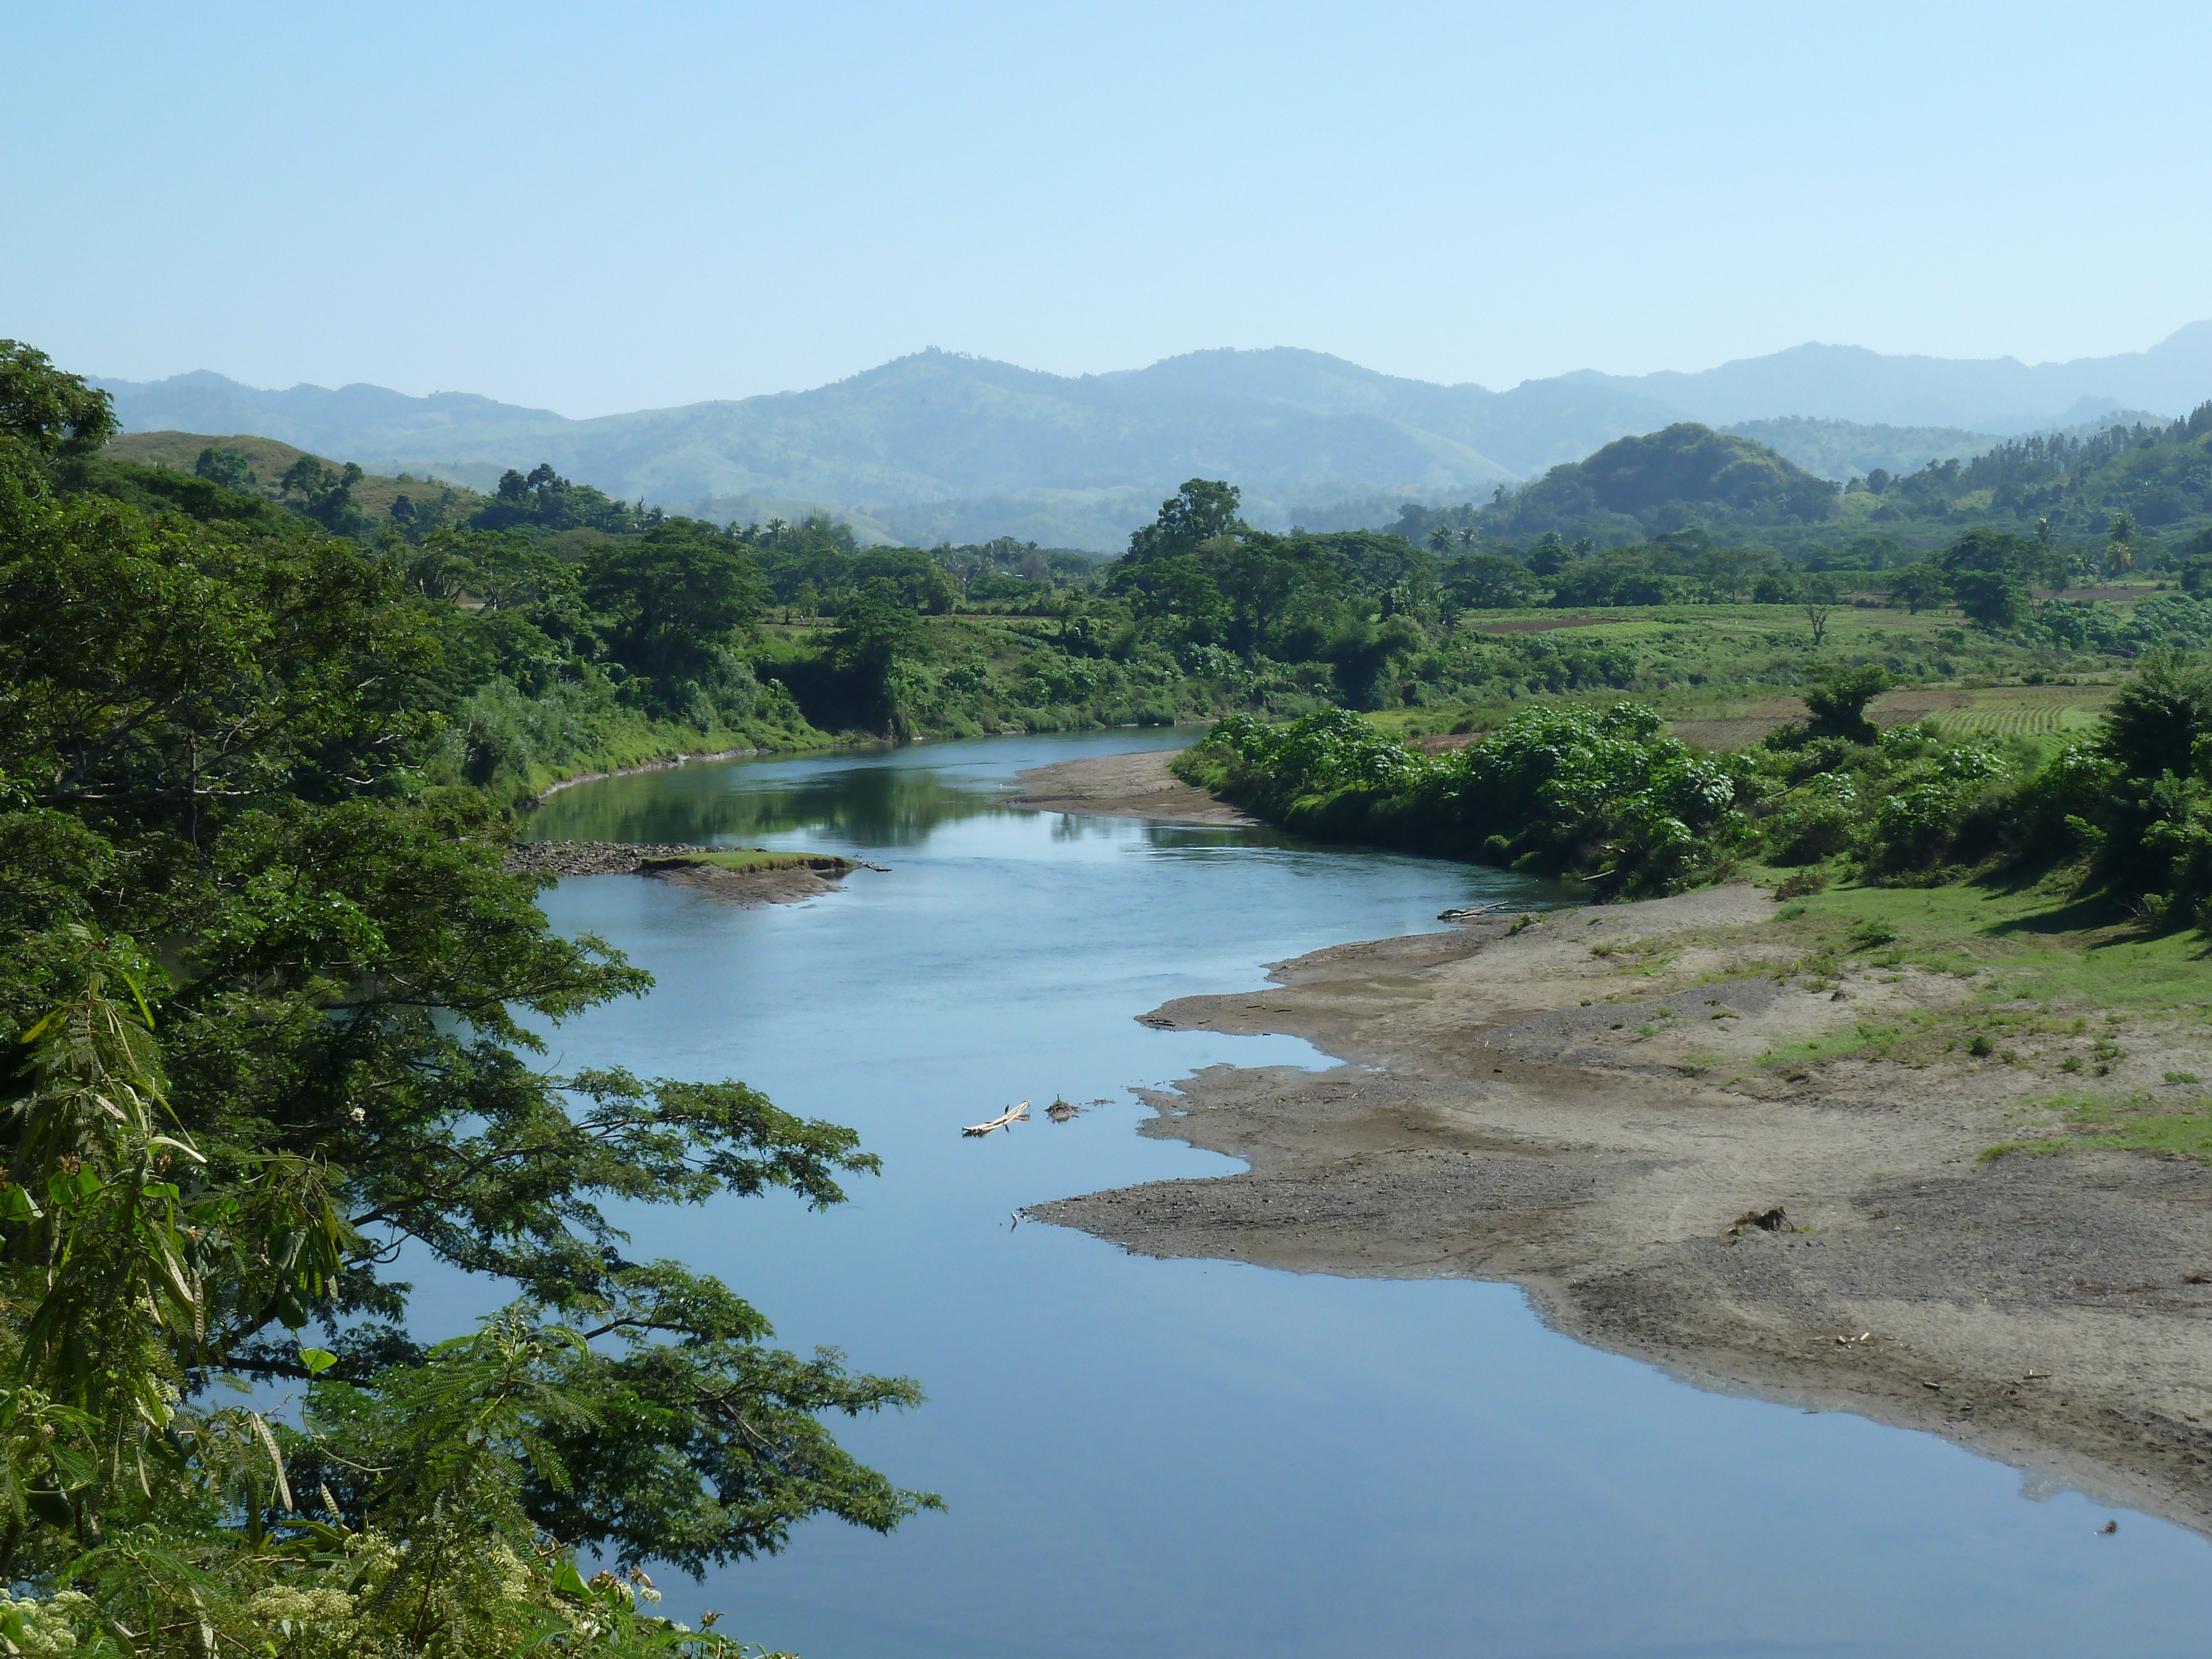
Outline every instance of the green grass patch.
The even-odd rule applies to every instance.
[[[689,723],[653,720],[623,708],[603,713],[577,740],[575,750],[556,764],[532,760],[514,790],[517,798],[526,801],[554,785],[576,778],[675,760],[688,756],[751,750],[800,752],[835,747],[842,740],[799,723],[780,726],[714,727],[704,730]]]
[[[2198,1096],[2178,1105],[2162,1104],[2148,1092],[2136,1091],[2124,1096],[2060,1092],[2035,1104],[2055,1117],[2060,1132],[2045,1137],[2002,1143],[1984,1150],[1983,1162],[2008,1156],[2050,1156],[2081,1150],[2142,1151],[2212,1164],[2212,1100]]]
[[[669,861],[709,867],[741,874],[793,868],[846,871],[856,867],[853,860],[832,854],[763,849],[728,849],[689,855]]]
[[[1964,884],[1914,889],[1839,885],[1778,909],[1772,927],[1797,956],[1774,972],[1819,989],[1858,979],[1869,971],[1909,968],[1953,976],[1972,988],[1952,1006],[1886,1014],[1810,1042],[1777,1045],[1760,1062],[1792,1070],[1850,1056],[1920,1066],[1941,1060],[2034,1066],[2054,1073],[2110,1068],[2127,1057],[2114,1034],[2133,1022],[2201,1030],[2212,1048],[2212,983],[2206,942],[2180,931],[2154,935],[2115,907],[2069,902],[2045,893]]]

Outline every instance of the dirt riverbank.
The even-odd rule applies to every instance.
[[[1171,776],[1166,769],[1176,750],[1157,750],[1068,760],[1019,773],[1019,792],[1010,798],[1012,805],[1079,815],[1129,817],[1182,824],[1221,827],[1254,826],[1258,821],[1212,795]]]
[[[584,784],[680,768],[687,765],[750,757],[769,752],[759,748],[734,748],[661,757],[608,770],[585,773],[559,779],[548,785],[530,799],[530,805],[540,805],[552,795]]]
[[[1224,1258],[1301,1271],[1395,1277],[1446,1275],[1517,1281],[1556,1328],[1700,1383],[1930,1431],[2058,1482],[2212,1532],[2212,1170],[2197,1163],[2109,1151],[1978,1160],[1984,1148],[2017,1136],[2016,1111],[2039,1079],[2002,1063],[1837,1061],[1795,1073],[1755,1064],[1772,1048],[1862,1020],[1945,1005],[1966,994],[1956,978],[1906,969],[1807,983],[1791,975],[1766,894],[1735,886],[1645,903],[1557,912],[1515,933],[1509,920],[1328,950],[1275,967],[1269,990],[1174,1001],[1145,1018],[1157,1027],[1298,1034],[1346,1063],[1328,1072],[1213,1067],[1164,1096],[1144,1132],[1245,1158],[1247,1174],[1152,1184],[1037,1206],[1030,1212],[1154,1255]]]

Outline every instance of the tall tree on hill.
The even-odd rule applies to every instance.
[[[2107,574],[2116,577],[2124,575],[2131,569],[2134,562],[2134,541],[2136,532],[2136,520],[2130,514],[2122,510],[2112,514],[2108,524],[2105,560]]]
[[[1127,559],[1137,562],[1187,554],[1219,536],[1244,533],[1248,528],[1237,515],[1242,493],[1236,485],[1195,477],[1186,482],[1174,496],[1163,502],[1156,520],[1133,532]]]
[[[736,538],[696,521],[672,520],[656,526],[640,538],[618,541],[592,558],[586,566],[584,590],[588,603],[609,618],[617,657],[633,671],[666,682],[695,672],[712,644],[757,614],[764,598],[751,561]]]

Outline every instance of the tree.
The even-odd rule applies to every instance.
[[[329,471],[317,457],[303,453],[295,458],[279,479],[280,487],[286,495],[296,494],[310,497],[323,487]]]
[[[2183,591],[2193,594],[2200,594],[2212,588],[2212,529],[2207,529],[2192,537],[2180,550],[2180,579]]]
[[[2010,569],[1994,570],[1967,568],[1954,574],[1950,586],[1963,613],[1982,626],[1993,629],[2014,626],[2027,615],[2031,593],[2021,572]]]
[[[1532,573],[1517,561],[1493,554],[1475,554],[1462,559],[1448,569],[1444,580],[1445,590],[1467,608],[1480,610],[1512,608],[1533,603],[1537,589]]]
[[[889,580],[897,591],[902,602],[910,609],[938,616],[951,611],[959,598],[951,575],[939,562],[915,549],[873,549],[851,560],[851,580],[861,587],[878,578]]]
[[[218,449],[211,446],[203,449],[195,463],[195,475],[227,489],[241,492],[252,489],[258,482],[252,468],[243,455],[228,448]]]
[[[21,1063],[0,1076],[0,1117],[14,1140],[0,1188],[0,1351],[23,1367],[0,1402],[0,1582],[52,1583],[66,1562],[106,1615],[141,1632],[170,1620],[192,1646],[258,1650],[243,1604],[335,1551],[355,1589],[438,1620],[453,1652],[505,1651],[544,1632],[515,1609],[583,1608],[574,1547],[697,1564],[774,1549],[808,1513],[884,1528],[921,1503],[839,1451],[815,1415],[911,1402],[913,1385],[774,1352],[760,1316],[715,1279],[629,1256],[608,1203],[696,1203],[781,1188],[819,1207],[875,1165],[848,1129],[789,1116],[746,1085],[534,1070],[540,1029],[650,981],[599,941],[557,937],[534,902],[535,884],[501,870],[502,815],[471,789],[426,785],[460,614],[408,592],[397,560],[289,521],[269,534],[54,493],[45,459],[23,441],[0,437],[0,1041]],[[454,1268],[505,1279],[520,1300],[477,1334],[426,1354],[405,1331],[408,1286],[388,1277],[391,1240]],[[306,1437],[190,1403],[225,1372],[307,1385]],[[299,1514],[284,1483],[302,1475],[332,1495]],[[362,1650],[424,1639],[412,1626],[368,1632]],[[167,972],[128,941],[159,939]]]
[[[128,940],[87,934],[82,984],[30,1030],[22,1073],[0,1099],[15,1137],[0,1191],[7,1325],[19,1360],[0,1423],[0,1568],[16,1582],[62,1572],[88,1612],[149,1636],[173,1622],[198,1637],[194,1650],[256,1647],[256,1595],[283,1592],[316,1620],[349,1616],[373,1650],[504,1651],[585,1594],[573,1553],[588,1542],[626,1562],[664,1559],[690,1570],[782,1547],[796,1519],[818,1510],[881,1531],[937,1498],[894,1488],[838,1451],[817,1416],[917,1403],[914,1385],[761,1349],[766,1322],[719,1285],[665,1262],[627,1270],[611,1291],[553,1310],[526,1299],[476,1333],[343,1379],[344,1357],[289,1339],[281,1345],[307,1390],[301,1428],[276,1425],[246,1407],[209,1409],[191,1398],[240,1365],[240,1339],[273,1318],[297,1333],[366,1248],[320,1160],[280,1157],[220,1162],[172,1113],[146,992],[159,974]],[[319,1613],[300,1590],[328,1583],[351,1593]]]
[[[1978,527],[1962,535],[1940,556],[1942,571],[1953,594],[1967,617],[1988,628],[2015,626],[2026,615],[2030,599],[2030,583],[2043,557],[2037,544],[2012,532]]]
[[[82,377],[55,369],[46,354],[15,340],[0,338],[0,438],[13,438],[42,455],[81,455],[100,448],[119,429],[108,393],[88,386]]]
[[[1816,573],[1805,580],[1801,589],[1802,606],[1810,625],[1813,647],[1817,651],[1823,642],[1831,615],[1838,596],[1835,580],[1826,573]]]
[[[2033,536],[2037,554],[2037,572],[2044,582],[2057,593],[2062,593],[2067,586],[2071,574],[2071,560],[2057,542],[2056,528],[2049,518],[2039,518],[2036,522]]]
[[[2203,745],[2212,738],[2212,669],[2167,652],[2148,655],[2138,674],[2117,690],[2108,708],[2099,746],[2128,777],[2151,782],[2168,775],[2188,777],[2206,757]]]
[[[2125,575],[2132,568],[2134,562],[2134,541],[2136,532],[2136,524],[2132,515],[2124,510],[2112,514],[2108,524],[2105,562],[2107,574],[2115,578]]]
[[[905,604],[894,581],[880,576],[868,581],[846,605],[830,643],[830,655],[837,672],[847,679],[855,696],[881,727],[894,727],[899,719],[895,676],[898,665],[915,653],[921,630],[914,610]]]
[[[1208,562],[1214,583],[1229,605],[1231,641],[1249,659],[1265,653],[1273,630],[1297,593],[1325,584],[1325,578],[1318,582],[1310,560],[1298,557],[1299,545],[1271,536],[1213,544],[1218,556]]]
[[[621,540],[592,557],[586,568],[584,591],[587,603],[607,617],[617,657],[634,671],[665,682],[695,672],[711,646],[757,615],[764,596],[746,550],[732,536],[692,520],[668,520],[635,538]]]
[[[1555,531],[1546,531],[1539,538],[1528,557],[1528,568],[1537,576],[1555,576],[1571,561],[1571,552],[1564,538]]]
[[[1942,569],[1932,562],[1923,560],[1906,566],[1891,579],[1888,592],[1893,602],[1903,602],[1910,614],[1917,615],[1919,610],[1941,605],[1948,592]]]
[[[1808,729],[1814,736],[1837,736],[1855,743],[1871,744],[1878,733],[1863,714],[1867,703],[1889,688],[1890,678],[1880,665],[1865,665],[1850,668],[1829,666],[1813,671],[1802,696],[1811,717]]]
[[[1247,528],[1237,514],[1242,491],[1227,483],[1195,478],[1187,481],[1174,496],[1163,502],[1154,522],[1132,532],[1127,560],[1138,562],[1188,554],[1216,537],[1243,533]]]

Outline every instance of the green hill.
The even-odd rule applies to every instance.
[[[222,436],[173,431],[123,434],[111,441],[101,453],[117,462],[194,474],[203,454],[210,450],[237,455],[246,467],[247,492],[281,504],[285,497],[278,482],[304,457],[331,471],[342,474],[344,464],[276,440],[243,433]],[[459,523],[483,503],[477,493],[424,477],[392,477],[365,472],[349,489],[350,501],[372,526],[390,521],[393,503],[404,495],[418,513],[435,523]]]
[[[1834,515],[1838,488],[1751,439],[1682,422],[1651,434],[1616,440],[1582,461],[1553,467],[1540,478],[1500,503],[1507,534],[1557,529],[1600,515],[1634,521],[1644,529],[1680,527],[1644,522],[1648,519],[1673,517],[1681,521],[1735,519],[1758,524],[1814,522]]]

